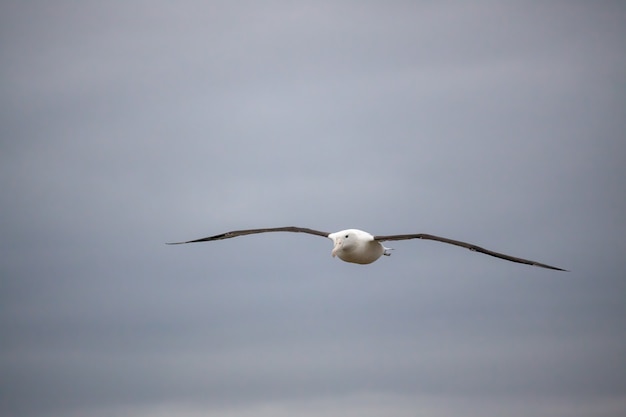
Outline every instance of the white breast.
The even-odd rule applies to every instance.
[[[385,248],[378,242],[374,240],[373,236],[366,232],[356,229],[349,229],[337,232],[328,235],[333,241],[335,246],[332,252],[333,256],[337,256],[342,260],[346,262],[361,264],[369,264],[377,260],[384,252]]]

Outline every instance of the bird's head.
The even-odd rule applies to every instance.
[[[338,256],[342,259],[350,253],[358,249],[364,242],[372,239],[370,235],[359,230],[353,229],[348,229],[330,234],[329,237],[333,240],[334,246],[331,254],[333,257]]]

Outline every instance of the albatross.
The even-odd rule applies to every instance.
[[[423,233],[391,235],[374,235],[358,229],[347,229],[332,233],[301,227],[290,226],[283,227],[237,230],[216,235],[188,241],[165,243],[169,245],[173,245],[222,240],[247,235],[272,232],[283,232],[304,233],[328,238],[332,240],[334,245],[331,255],[349,263],[364,264],[369,264],[377,260],[383,255],[390,256],[392,248],[385,247],[381,242],[415,239],[433,240],[461,247],[505,260],[554,270],[563,271],[567,270],[545,264],[492,251],[470,243]]]

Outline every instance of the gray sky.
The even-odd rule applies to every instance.
[[[0,414],[7,417],[288,416],[623,416],[626,410],[626,261],[626,143],[626,7],[619,2],[323,2],[80,2],[4,1],[0,7],[1,176],[0,327]],[[344,263],[330,257],[331,242],[319,237],[295,234],[269,234],[195,245],[167,246],[163,242],[197,238],[239,228],[296,225],[331,231],[354,227],[378,234],[429,232],[569,269],[566,274],[507,262],[437,242],[417,241],[392,242],[393,255],[367,266]]]

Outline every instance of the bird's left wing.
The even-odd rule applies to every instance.
[[[374,236],[374,240],[379,241],[389,241],[415,239],[433,240],[466,248],[472,251],[478,252],[506,260],[519,263],[545,268],[560,271],[567,271],[567,270],[534,261],[516,257],[492,251],[470,243],[460,241],[433,235],[420,233],[421,234],[409,234],[380,236]]]

